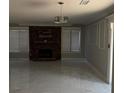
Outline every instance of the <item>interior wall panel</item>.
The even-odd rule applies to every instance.
[[[107,24],[105,19],[103,19],[99,21],[87,26],[86,32],[88,37],[85,38],[89,40],[86,46],[87,47],[86,49],[87,59],[93,66],[97,68],[100,73],[101,71],[101,73],[104,77],[105,79],[107,76],[107,70],[108,54],[108,50],[107,45],[108,45],[107,41],[108,43],[107,38],[107,26],[106,26]],[[86,41],[87,43],[87,40]]]

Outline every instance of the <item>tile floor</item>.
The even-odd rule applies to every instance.
[[[19,59],[13,60],[11,58],[10,63],[10,93],[111,93],[111,90],[110,85],[107,84],[99,78],[97,76],[92,70],[86,62],[79,63],[73,62],[63,62],[59,61],[53,62],[33,62],[26,60],[21,60]]]

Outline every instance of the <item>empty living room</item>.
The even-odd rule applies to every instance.
[[[113,52],[114,45],[113,41],[114,41],[114,0],[9,0],[9,76],[10,74],[9,81],[9,92],[12,93],[112,93],[113,77],[113,58],[114,50]]]

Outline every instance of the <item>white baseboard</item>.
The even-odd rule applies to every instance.
[[[91,68],[98,76],[100,78],[107,83],[109,82],[106,81],[106,77],[95,67],[91,64],[92,63],[87,62],[88,64]]]
[[[86,58],[61,58],[61,61],[64,62],[88,62]]]
[[[9,61],[18,61],[16,60],[25,61],[29,61],[29,58],[9,58]]]

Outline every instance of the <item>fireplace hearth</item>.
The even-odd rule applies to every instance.
[[[52,52],[55,52],[51,50],[53,49],[40,49],[38,53],[39,57],[42,58],[52,58]]]

